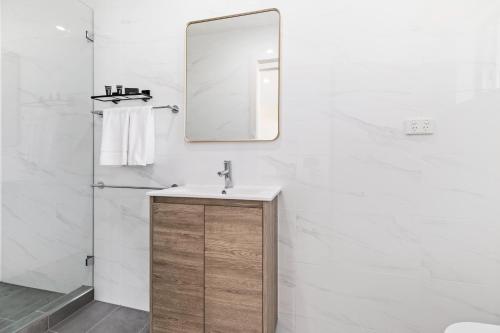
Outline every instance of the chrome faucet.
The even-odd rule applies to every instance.
[[[233,187],[232,172],[232,165],[231,161],[226,160],[225,162],[224,160],[224,170],[218,172],[218,176],[223,177],[225,177],[225,189],[231,188]]]

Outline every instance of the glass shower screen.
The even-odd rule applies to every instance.
[[[12,321],[18,320],[59,297],[84,285],[91,286],[93,277],[92,267],[85,265],[86,256],[92,254],[93,233],[92,218],[92,189],[93,155],[91,101],[93,86],[93,44],[86,37],[86,31],[93,31],[93,11],[77,0],[1,0],[1,63],[2,67],[1,140],[1,199],[2,203],[0,229],[0,318]],[[24,306],[19,294],[27,300]]]

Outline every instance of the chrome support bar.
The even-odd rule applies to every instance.
[[[94,33],[90,32],[87,29],[86,32],[86,38],[88,42],[92,42],[93,44],[94,40]]]
[[[85,266],[93,266],[95,261],[95,257],[90,255],[87,255],[85,262]]]
[[[163,187],[135,186],[131,186],[111,185],[107,185],[102,182],[98,182],[97,184],[92,184],[91,187],[96,188],[102,189],[106,188],[127,189],[131,189],[152,190],[160,190],[167,189],[172,187],[176,187],[179,185],[175,184],[170,185],[172,186]]]
[[[156,109],[170,109],[172,113],[177,114],[179,111],[179,106],[175,105],[169,105],[165,106],[155,106],[151,108]],[[91,111],[91,113],[97,115],[102,116],[103,114],[103,110],[94,110],[96,111]]]

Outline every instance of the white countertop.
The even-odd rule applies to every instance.
[[[223,194],[224,187],[222,186],[185,185],[185,186],[174,187],[162,190],[148,192],[147,196],[172,197],[199,198],[217,199],[240,200],[263,201],[271,201],[281,192],[281,188],[277,186],[235,186],[234,188],[226,189],[226,194]]]

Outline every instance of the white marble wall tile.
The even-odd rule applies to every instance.
[[[126,190],[104,189],[95,191],[95,251],[95,298],[99,300],[106,300],[112,303],[145,310],[149,309],[149,223],[148,219],[149,209],[149,199],[145,195],[145,191],[139,190]]]

